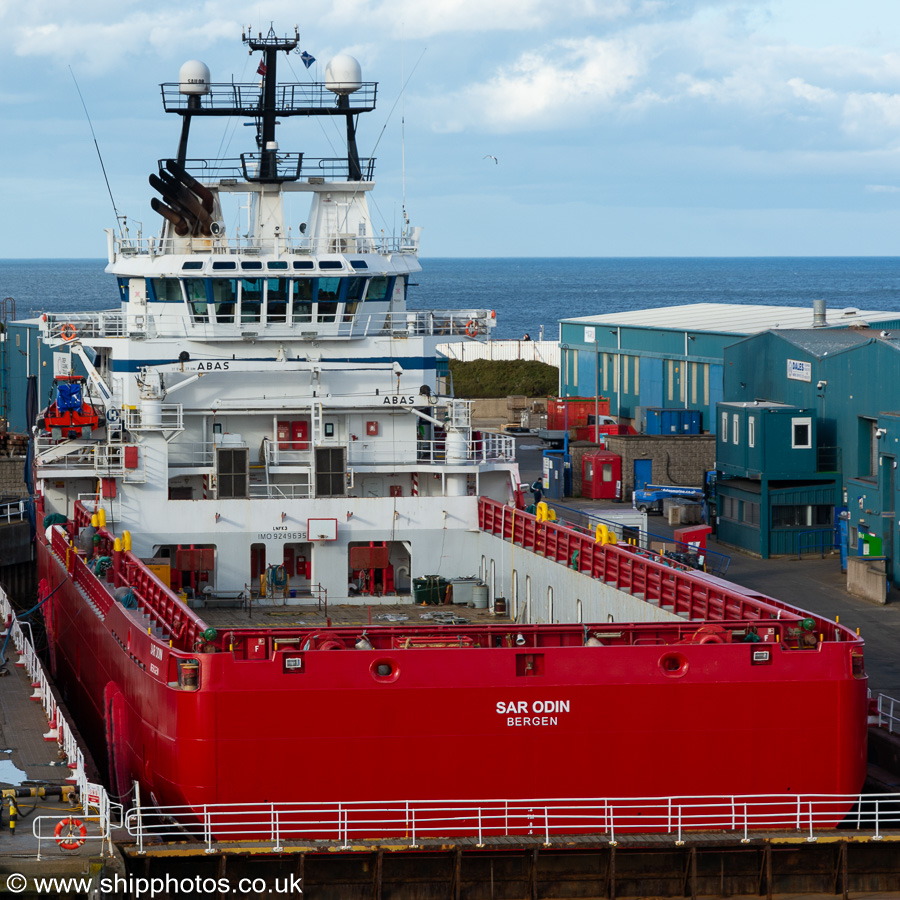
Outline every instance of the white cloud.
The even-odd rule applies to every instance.
[[[512,64],[499,69],[484,84],[474,84],[440,102],[441,119],[437,130],[456,131],[475,125],[494,131],[549,128],[563,121],[588,113],[629,89],[645,65],[642,52],[634,45],[626,42],[585,38],[560,40],[542,48],[524,53]]]
[[[837,95],[833,90],[818,87],[810,84],[800,78],[795,78],[788,79],[787,83],[792,90],[795,96],[814,104],[821,104],[830,102],[836,99]]]
[[[854,93],[847,96],[844,106],[842,126],[846,133],[861,139],[866,143],[895,142],[900,138],[900,95],[884,93]]]
[[[900,193],[900,187],[893,185],[874,184],[870,185],[866,185],[864,190],[868,193],[885,194]]]

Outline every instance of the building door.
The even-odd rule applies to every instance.
[[[643,489],[647,484],[652,483],[652,459],[634,459],[634,490]]]
[[[644,357],[641,360],[641,382],[639,403],[643,407],[658,408],[663,406],[663,359]]]

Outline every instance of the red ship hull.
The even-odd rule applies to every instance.
[[[56,678],[98,760],[107,759],[112,793],[125,794],[134,778],[157,803],[186,805],[403,799],[645,797],[771,794],[855,794],[861,789],[866,769],[866,681],[853,666],[861,644],[853,641],[822,642],[809,653],[770,643],[771,664],[753,665],[750,657],[759,644],[681,642],[677,648],[654,643],[594,647],[570,644],[564,625],[527,630],[528,647],[514,647],[505,627],[491,626],[493,646],[380,648],[355,651],[350,633],[343,653],[276,645],[279,637],[263,629],[233,634],[221,653],[190,653],[149,635],[136,615],[108,597],[84,565],[50,549],[38,538],[39,573],[55,591],[47,618]],[[190,658],[200,665],[196,690],[178,684],[177,663]],[[389,677],[378,676],[377,663],[389,665]],[[675,653],[680,670],[665,661]]]

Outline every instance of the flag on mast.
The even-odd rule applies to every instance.
[[[300,57],[306,68],[309,69],[310,67],[316,60],[308,51],[303,51]]]
[[[267,69],[265,62],[261,59],[257,70],[257,74],[264,76],[266,75]]]

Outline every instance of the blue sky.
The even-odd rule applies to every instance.
[[[177,146],[180,122],[162,111],[158,83],[175,80],[182,61],[196,57],[208,63],[214,81],[252,81],[257,66],[240,43],[241,25],[288,34],[299,23],[301,47],[317,57],[320,77],[330,56],[347,51],[361,60],[364,79],[379,81],[379,109],[361,120],[360,153],[377,156],[376,216],[387,234],[397,230],[404,191],[410,220],[423,227],[422,256],[648,256],[897,255],[900,244],[900,4],[895,0],[494,0],[348,0],[240,3],[211,0],[203,4],[36,0],[26,5],[0,0],[0,88],[3,257],[102,257],[113,213],[70,66],[90,112],[117,207],[150,234],[159,229],[147,177]],[[216,121],[195,126],[194,154],[234,156],[251,149],[251,128],[225,130]],[[326,157],[336,136],[313,120],[281,129],[280,147]],[[308,78],[296,55],[279,72],[282,81]],[[306,218],[299,204],[291,218]]]

